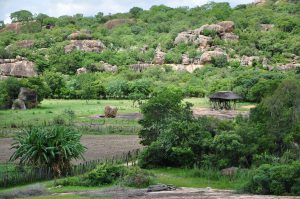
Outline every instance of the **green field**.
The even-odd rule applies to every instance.
[[[43,100],[38,108],[33,109],[29,110],[0,110],[0,129],[9,128],[20,128],[25,127],[29,125],[42,125],[46,123],[52,122],[54,118],[60,117],[64,117],[67,121],[68,117],[65,111],[72,110],[75,114],[74,122],[78,122],[89,123],[99,122],[99,124],[110,124],[119,126],[128,125],[137,125],[137,121],[133,120],[115,119],[106,119],[100,118],[96,120],[90,118],[93,116],[103,114],[105,106],[109,105],[118,107],[119,110],[118,113],[127,113],[140,112],[139,107],[135,106],[134,108],[131,100],[65,100],[58,100],[53,99],[49,100]],[[184,100],[193,103],[195,107],[209,107],[209,103],[207,98],[190,98]],[[245,108],[241,108],[242,106],[249,105],[249,103],[240,103],[236,106],[238,110],[245,110]]]

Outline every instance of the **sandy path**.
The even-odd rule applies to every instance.
[[[139,143],[139,139],[137,135],[84,135],[81,140],[82,144],[88,148],[88,149],[84,155],[86,161],[91,160],[95,160],[110,157],[117,155],[121,155],[125,152],[136,149],[141,148],[141,146]],[[8,161],[13,152],[10,148],[11,148],[11,144],[13,140],[10,138],[2,138],[0,141],[0,163],[4,163],[4,162]],[[81,161],[76,161],[79,162]]]

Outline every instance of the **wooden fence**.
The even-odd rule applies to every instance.
[[[54,179],[53,171],[49,168],[33,168],[27,167],[23,169],[22,168],[15,171],[0,171],[0,187],[7,187],[25,184],[41,181]],[[83,174],[92,170],[98,165],[102,163],[120,163],[124,164],[128,166],[131,165],[135,165],[139,153],[139,149],[131,151],[118,155],[111,158],[94,160],[85,162],[77,165],[73,165],[69,173],[62,177],[74,176]]]

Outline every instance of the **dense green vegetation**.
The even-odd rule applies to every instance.
[[[299,105],[300,107],[300,85],[297,81],[285,80],[278,87],[273,94],[263,99],[256,108],[251,110],[249,118],[238,117],[233,121],[220,120],[207,117],[196,118],[192,117],[191,104],[182,102],[183,98],[183,94],[178,90],[166,89],[156,93],[145,103],[141,107],[144,118],[138,122],[142,125],[142,129],[139,134],[142,140],[141,143],[147,146],[140,156],[139,164],[142,168],[169,167],[190,167],[212,168],[221,169],[230,167],[249,168],[254,168],[263,164],[271,164],[268,170],[264,170],[262,166],[258,171],[262,171],[261,174],[257,174],[253,177],[253,181],[248,185],[247,190],[257,193],[278,194],[283,194],[287,193],[298,194],[299,190],[298,180],[299,176],[298,160],[300,159],[299,146],[300,142],[299,138],[300,134],[299,128],[300,122]],[[291,168],[285,167],[288,164],[292,164]],[[282,177],[278,176],[280,172],[284,173]]]
[[[177,8],[171,8],[163,5],[153,6],[149,11],[134,7],[130,12],[104,16],[102,12],[92,17],[83,17],[80,13],[73,16],[50,17],[42,13],[34,16],[28,11],[18,11],[11,14],[12,20],[24,24],[18,32],[5,30],[0,33],[0,58],[13,58],[17,55],[23,56],[34,62],[41,77],[27,80],[19,84],[1,82],[0,91],[0,104],[2,108],[10,107],[20,86],[26,86],[38,90],[39,98],[91,99],[108,98],[126,98],[136,100],[148,98],[156,88],[170,85],[180,88],[186,96],[201,97],[206,96],[218,90],[232,90],[243,96],[246,101],[259,102],[263,96],[267,95],[278,86],[281,81],[286,78],[299,79],[297,70],[288,72],[268,71],[259,63],[255,63],[253,67],[242,67],[234,59],[243,55],[265,57],[269,59],[270,65],[278,65],[290,62],[291,53],[300,56],[299,35],[300,26],[299,4],[285,1],[276,4],[271,0],[263,6],[247,5],[240,5],[232,9],[228,3],[210,3],[200,7],[190,8],[183,7]],[[172,71],[169,66],[157,67],[152,67],[140,73],[135,72],[128,68],[129,64],[149,62],[153,60],[155,48],[160,44],[166,55],[166,63],[180,63],[182,54],[188,54],[190,58],[199,58],[202,53],[194,44],[174,44],[174,40],[178,33],[187,30],[198,28],[204,24],[216,23],[224,20],[232,20],[235,24],[234,33],[240,36],[239,42],[227,42],[220,40],[218,36],[213,37],[213,45],[223,48],[231,58],[228,63],[221,57],[212,60],[212,64],[193,73]],[[91,39],[101,40],[107,48],[102,53],[75,51],[64,53],[64,47],[69,43],[67,36],[77,30],[86,30],[91,31]],[[104,23],[112,19],[132,19],[130,23],[117,25],[110,29],[106,27]],[[114,73],[104,71],[99,69],[99,61],[118,66],[118,72]],[[35,44],[30,48],[17,47],[17,42],[22,40],[32,40]],[[274,24],[272,31],[264,32],[260,30],[260,24]],[[86,67],[91,73],[78,75],[74,75],[79,67]],[[146,45],[149,47],[144,51],[139,50]],[[44,28],[51,25],[51,29]],[[209,35],[215,34],[205,33]]]

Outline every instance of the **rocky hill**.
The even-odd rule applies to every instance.
[[[188,96],[204,96],[217,90],[234,90],[249,100],[256,98],[262,94],[249,94],[250,90],[258,83],[257,87],[267,84],[271,84],[286,78],[295,78],[299,74],[300,38],[300,5],[298,1],[286,0],[261,0],[250,4],[237,6],[233,8],[227,3],[210,3],[199,7],[189,8],[184,7],[172,8],[162,5],[154,6],[147,10],[135,7],[127,13],[120,13],[112,15],[104,15],[100,13],[92,17],[85,17],[79,14],[72,16],[63,16],[56,18],[41,14],[28,21],[17,21],[11,24],[7,24],[0,29],[0,74],[3,80],[8,76],[21,77],[33,77],[38,74],[50,88],[50,97],[55,95],[59,97],[77,98],[85,92],[84,84],[95,85],[92,96],[84,96],[95,98],[108,95],[116,97],[129,96],[131,92],[129,88],[137,82],[151,82],[150,90],[158,86],[172,84],[183,89]],[[56,81],[61,80],[63,89],[56,89],[50,79]],[[243,82],[242,78],[248,78],[250,83]],[[82,77],[78,78],[79,73]]]

